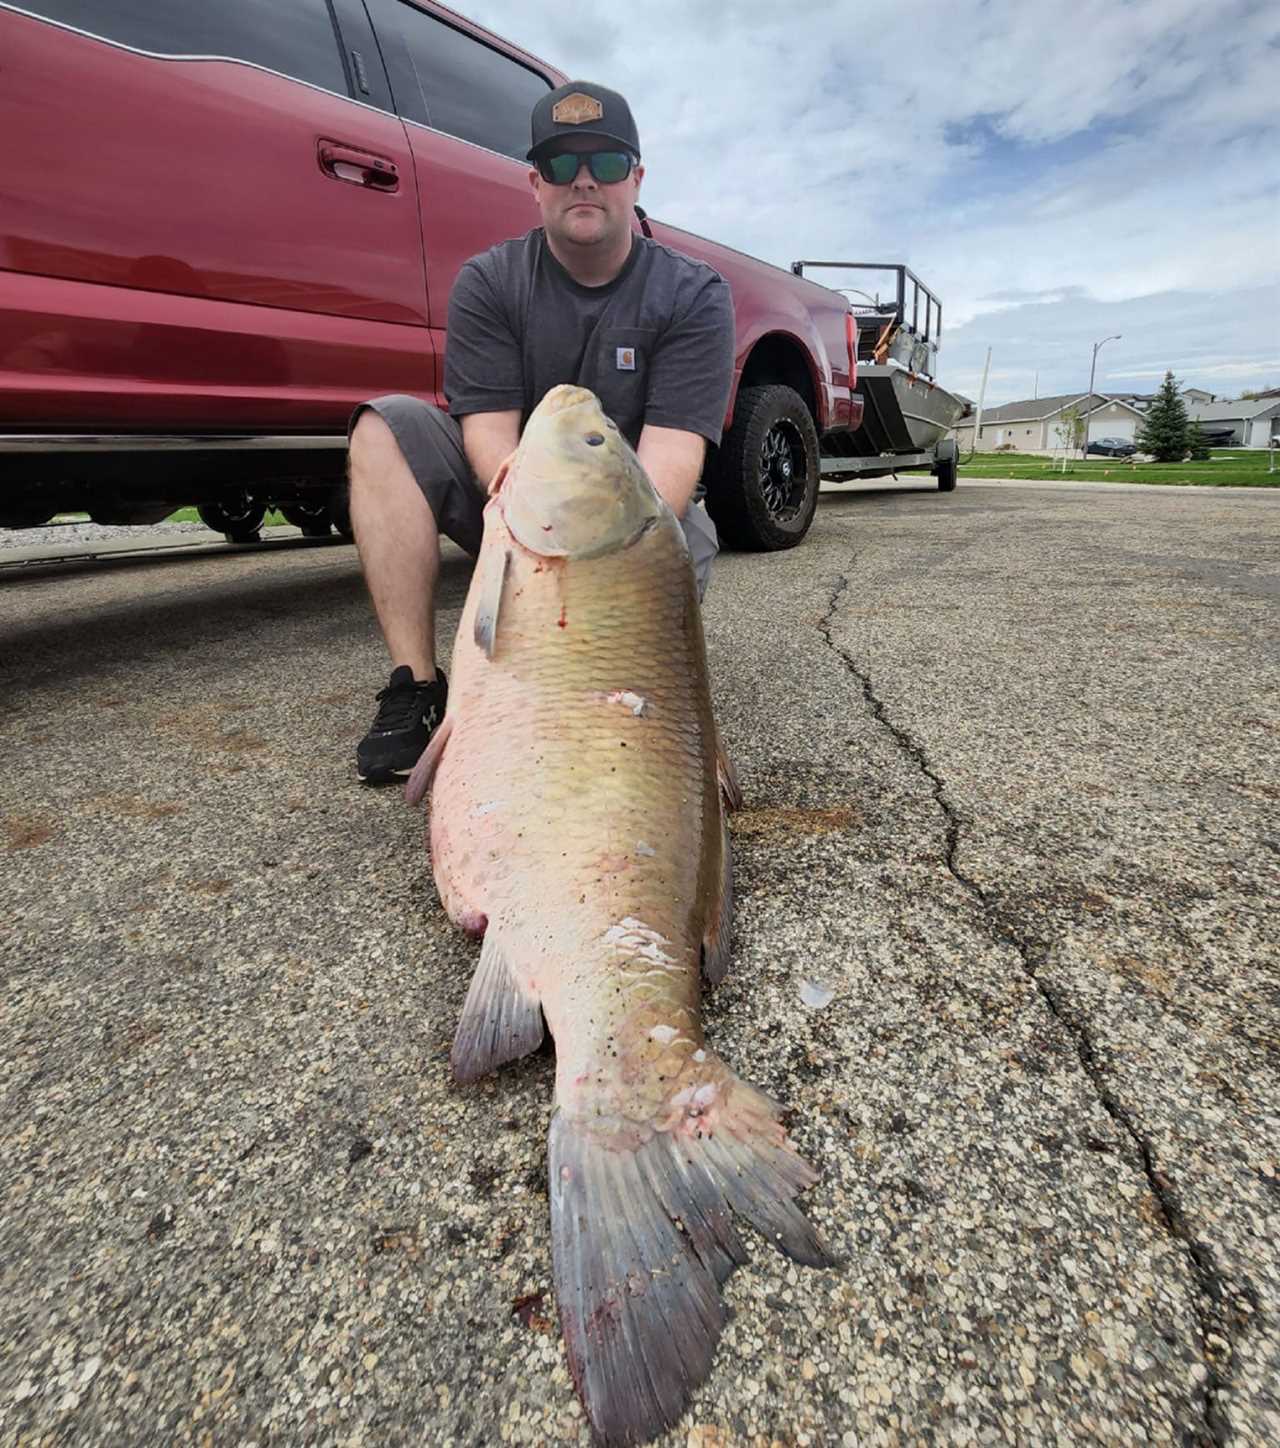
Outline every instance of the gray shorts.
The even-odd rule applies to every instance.
[[[464,454],[461,426],[458,421],[434,406],[410,395],[382,396],[360,405],[351,416],[351,428],[366,407],[375,411],[387,423],[436,520],[437,528],[473,557],[479,553],[483,530],[483,510],[488,500],[484,488],[476,481]],[[705,595],[713,560],[719,548],[715,526],[702,504],[691,504],[681,522],[693,562],[700,600]]]

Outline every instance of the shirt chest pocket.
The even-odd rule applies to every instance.
[[[643,417],[651,352],[658,336],[656,329],[631,327],[603,327],[598,334],[595,346],[594,388],[605,412],[626,432]]]

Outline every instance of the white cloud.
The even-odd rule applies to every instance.
[[[1280,66],[1280,7],[1251,0],[1130,0],[1081,0],[1067,8],[1053,0],[928,0],[892,7],[822,0],[799,9],[769,0],[650,0],[643,5],[587,0],[459,0],[466,13],[573,75],[615,85],[632,101],[646,154],[645,206],[656,216],[778,263],[816,255],[907,261],[941,295],[952,336],[944,339],[942,379],[966,390],[972,337],[1012,351],[1002,386],[1033,379],[1038,355],[1079,356],[1078,320],[1112,331],[1139,327],[1142,355],[1237,371],[1241,386],[1272,379],[1280,341],[1280,130],[1274,98]],[[1181,323],[1190,295],[1217,297],[1207,328],[1239,350],[1212,359],[1188,346]],[[1117,307],[1126,313],[1124,327],[1105,321]]]

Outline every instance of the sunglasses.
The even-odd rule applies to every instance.
[[[546,182],[559,186],[568,185],[575,180],[582,165],[586,164],[593,178],[600,184],[615,184],[627,178],[632,170],[633,156],[627,151],[600,151],[587,153],[563,152],[540,156],[536,163],[539,173]]]

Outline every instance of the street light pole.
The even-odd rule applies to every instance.
[[[1086,395],[1082,447],[1082,460],[1087,459],[1087,451],[1089,436],[1089,415],[1092,401],[1097,354],[1101,347],[1111,340],[1121,340],[1121,334],[1116,334],[1093,344],[1089,389]]]

